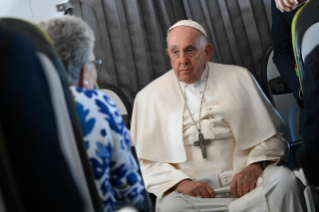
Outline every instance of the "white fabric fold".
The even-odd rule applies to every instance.
[[[185,104],[181,93],[173,70],[171,70],[151,83],[138,93],[134,105],[131,132],[133,142],[136,147],[137,154],[139,158],[159,162],[178,163],[186,161],[186,155],[183,140],[183,113]],[[260,89],[255,80],[247,70],[243,68],[235,66],[212,63],[207,63],[209,66],[208,80],[210,92],[215,96],[223,109],[233,134],[236,145],[239,150],[243,150],[248,149],[268,139],[276,134],[276,129],[284,125],[283,122],[276,111]]]
[[[190,177],[185,174],[181,171],[172,166],[171,164],[165,163],[154,162],[145,160],[141,160],[139,161],[140,163],[141,171],[143,175],[145,186],[148,192],[154,193],[157,197],[161,198],[167,190],[174,186],[175,185],[179,182],[185,179],[190,179]]]

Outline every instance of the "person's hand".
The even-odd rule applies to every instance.
[[[286,11],[287,12],[292,11],[294,7],[295,7],[299,4],[298,0],[275,0],[276,5],[277,9],[281,11],[282,12]]]
[[[187,195],[195,197],[201,196],[203,198],[215,198],[215,193],[212,187],[209,186],[206,182],[202,181],[196,181],[188,180],[188,179],[180,182],[171,189],[169,190],[172,191],[176,191],[185,195]]]
[[[258,179],[258,178],[263,171],[262,167],[261,167],[260,163],[253,163],[244,168],[241,172],[238,173],[234,176],[230,186],[232,194],[233,194],[240,197],[246,194],[252,190],[253,190]]]

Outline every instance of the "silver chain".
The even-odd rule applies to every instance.
[[[189,113],[193,121],[195,126],[199,133],[201,133],[201,117],[202,105],[203,101],[206,88],[207,84],[207,82],[209,71],[209,65],[208,68],[205,84],[204,90],[202,96],[200,105],[199,120],[199,127],[197,127],[196,123],[191,113],[186,100],[186,97],[185,97],[183,92],[179,81],[177,80],[179,87],[185,103]]]

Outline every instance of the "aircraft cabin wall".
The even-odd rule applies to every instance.
[[[58,12],[56,6],[58,4],[64,3],[68,1],[64,0],[0,0],[0,17],[11,17],[23,19],[27,20],[36,24],[42,21],[46,20],[50,18],[61,16],[65,13],[61,12]]]

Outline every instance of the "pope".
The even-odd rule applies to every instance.
[[[280,129],[284,124],[277,112],[265,96],[253,76],[244,68],[232,65],[225,65],[209,62],[210,56],[213,50],[213,46],[208,44],[206,30],[199,24],[190,20],[181,20],[168,29],[166,53],[170,58],[172,69],[151,83],[138,93],[134,104],[131,133],[136,149],[147,190],[157,196],[156,211],[270,211],[306,211],[306,206],[303,194],[303,187],[290,170],[283,165],[287,160],[287,144]],[[215,194],[220,187],[230,187],[230,191],[225,194]]]

